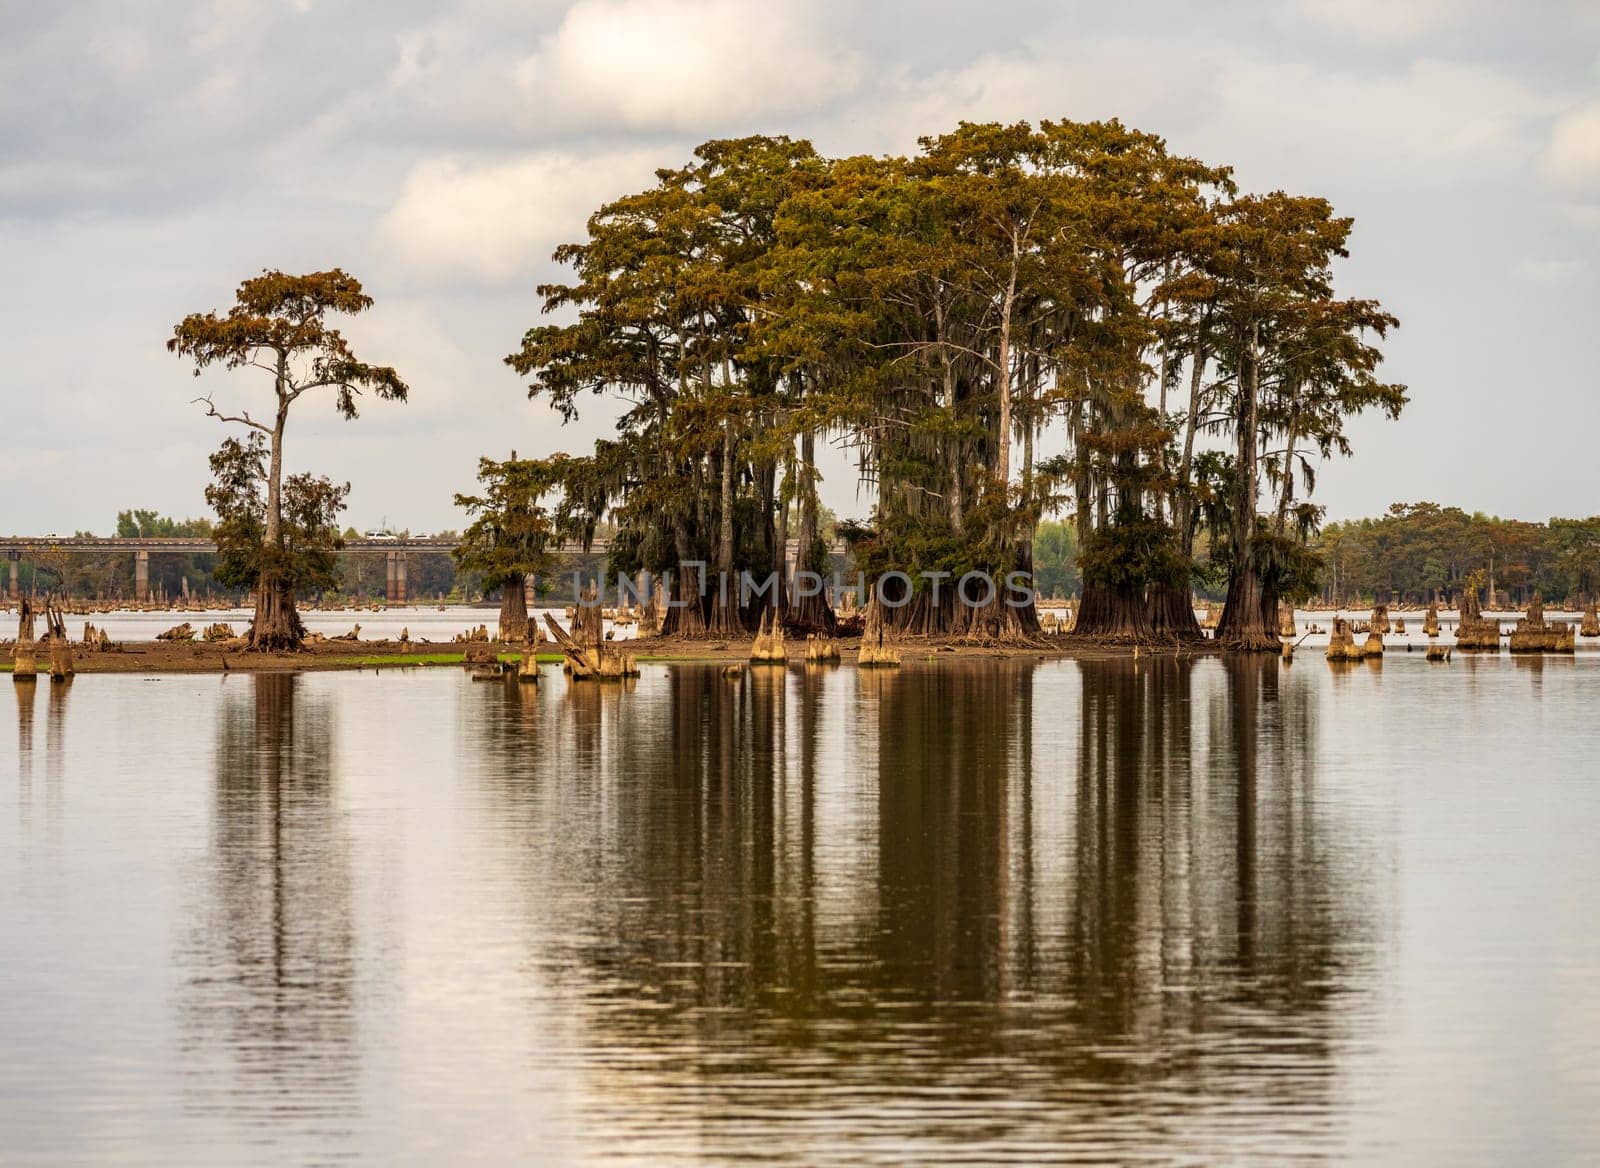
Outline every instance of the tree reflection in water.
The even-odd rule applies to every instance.
[[[645,681],[629,710],[611,713],[601,686],[541,694],[542,761],[507,775],[501,735],[488,734],[479,768],[488,812],[540,878],[524,881],[530,947],[581,1009],[585,1041],[570,1052],[587,1077],[585,1129],[650,1158],[731,1155],[781,1115],[793,1142],[768,1153],[804,1162],[846,1139],[857,1152],[915,1147],[930,1161],[960,1145],[1021,1162],[1064,1147],[1126,1159],[1200,1146],[1223,1158],[1254,1151],[1229,1141],[1294,1127],[1298,1149],[1337,1139],[1329,1095],[1340,1031],[1331,998],[1360,990],[1372,947],[1374,882],[1358,848],[1324,848],[1315,788],[1316,694],[1270,659],[1155,660],[1050,664],[1014,660],[887,671],[754,670],[735,680],[714,668],[678,667]],[[487,722],[511,728],[515,697],[485,696]],[[1239,1122],[1272,1109],[1275,1124]]]
[[[18,805],[23,828],[31,827],[34,771],[34,747],[33,742],[37,681],[25,678],[12,680],[17,704],[18,730]]]
[[[219,1109],[263,1123],[315,1126],[355,1110],[358,1074],[355,1025],[356,935],[349,842],[334,791],[333,724],[330,702],[303,691],[307,678],[264,672],[227,682],[219,718],[209,847],[195,874],[193,906],[174,961],[183,974],[179,1002],[190,1106],[197,1110]]]

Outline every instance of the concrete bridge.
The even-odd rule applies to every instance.
[[[135,600],[140,603],[149,601],[149,558],[151,554],[211,554],[217,550],[215,542],[209,538],[73,537],[47,536],[0,536],[0,551],[9,562],[8,594],[14,602],[19,596],[19,564],[24,554],[34,557],[51,550],[78,552],[109,551],[135,555]],[[386,552],[386,600],[403,605],[407,599],[407,551],[450,553],[460,542],[454,538],[397,537],[349,539],[344,542],[342,552]],[[556,550],[563,555],[608,555],[610,541],[597,538],[589,548],[576,543],[564,543]],[[786,564],[794,563],[798,554],[798,541],[790,540],[786,547]],[[837,555],[845,549],[840,541],[831,550]]]

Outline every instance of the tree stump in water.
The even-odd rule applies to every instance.
[[[1369,627],[1369,632],[1381,635],[1387,634],[1392,630],[1387,605],[1380,604],[1373,607]]]
[[[594,614],[592,619],[582,619],[583,605],[573,620],[575,634],[582,634],[584,640],[563,630],[550,614],[546,613],[546,620],[554,640],[565,656],[564,669],[573,680],[616,680],[639,676],[637,662],[633,655],[610,648],[602,636],[600,610],[596,607],[586,610]]]
[[[17,638],[13,653],[13,681],[32,680],[37,672],[36,647],[34,632],[34,616],[30,601],[24,596],[19,603],[19,626]]]
[[[874,667],[897,668],[901,665],[900,655],[887,640],[881,605],[875,596],[866,607],[862,638],[858,656],[858,667]]]
[[[1579,634],[1586,638],[1600,637],[1600,614],[1597,614],[1596,605],[1592,598],[1586,606],[1582,618]]]
[[[1500,631],[1498,621],[1483,618],[1475,590],[1469,590],[1462,600],[1459,623],[1457,628],[1455,647],[1465,650],[1498,652],[1500,648]]]
[[[1292,639],[1297,636],[1297,631],[1293,606],[1288,604],[1279,604],[1279,633],[1280,637]]]
[[[522,654],[517,671],[518,681],[537,685],[539,679],[539,667],[537,653],[541,630],[533,619],[528,624],[528,636],[522,648]]]
[[[782,623],[769,608],[763,613],[760,626],[751,650],[750,660],[755,663],[783,664],[787,662],[787,656]]]
[[[813,634],[807,637],[804,661],[808,664],[820,664],[839,663],[840,653],[836,642],[831,638],[821,634]]]
[[[49,632],[51,665],[51,676],[53,681],[59,681],[71,678],[75,672],[71,645],[62,614],[50,604],[46,605],[46,619]]]
[[[1544,618],[1542,595],[1536,592],[1525,617],[1517,623],[1511,634],[1509,648],[1512,653],[1563,653],[1575,651],[1575,627],[1567,622],[1547,622]]]
[[[1435,638],[1441,635],[1437,603],[1430,603],[1425,614],[1423,624],[1423,632],[1427,637]]]
[[[1331,661],[1363,661],[1367,655],[1364,646],[1356,644],[1349,622],[1341,618],[1334,618],[1326,658]]]
[[[185,642],[194,641],[195,631],[190,623],[186,622],[180,625],[175,626],[157,634],[156,639],[162,641]]]

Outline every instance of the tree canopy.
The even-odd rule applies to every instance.
[[[1273,646],[1276,597],[1308,590],[1318,567],[1305,542],[1321,515],[1309,499],[1320,460],[1349,453],[1344,420],[1367,408],[1398,415],[1406,391],[1378,379],[1379,341],[1398,323],[1374,301],[1336,295],[1332,264],[1345,255],[1352,224],[1319,198],[1240,194],[1229,169],[1172,153],[1162,139],[1115,122],[961,123],[908,157],[822,158],[806,143],[775,136],[709,142],[647,189],[603,205],[589,220],[587,238],[556,250],[574,278],[540,288],[544,310],[567,320],[533,327],[507,361],[528,379],[528,392],[572,421],[589,395],[610,394],[628,403],[615,435],[563,465],[564,516],[579,529],[614,519],[618,566],[674,572],[679,597],[709,564],[714,586],[676,615],[678,632],[724,631],[775,603],[795,621],[800,596],[733,599],[715,580],[785,567],[780,547],[798,536],[804,568],[816,566],[816,442],[849,448],[875,501],[867,521],[841,527],[868,575],[911,572],[914,594],[889,619],[914,631],[984,637],[1030,635],[1038,626],[1026,594],[1013,589],[974,609],[940,578],[1032,571],[1039,519],[1070,512],[1084,596],[1077,629],[1095,638],[1199,638],[1189,599],[1199,531],[1212,533],[1211,561],[1231,576],[1225,639],[1242,649]]]

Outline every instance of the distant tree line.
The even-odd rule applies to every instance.
[[[1428,502],[1392,505],[1385,516],[1328,524],[1312,545],[1323,562],[1321,596],[1330,603],[1357,603],[1375,599],[1425,603],[1437,596],[1454,606],[1467,589],[1477,589],[1484,603],[1497,596],[1514,605],[1525,605],[1536,591],[1555,603],[1577,604],[1600,594],[1600,516],[1583,519],[1552,518],[1545,524],[1497,518]]]

